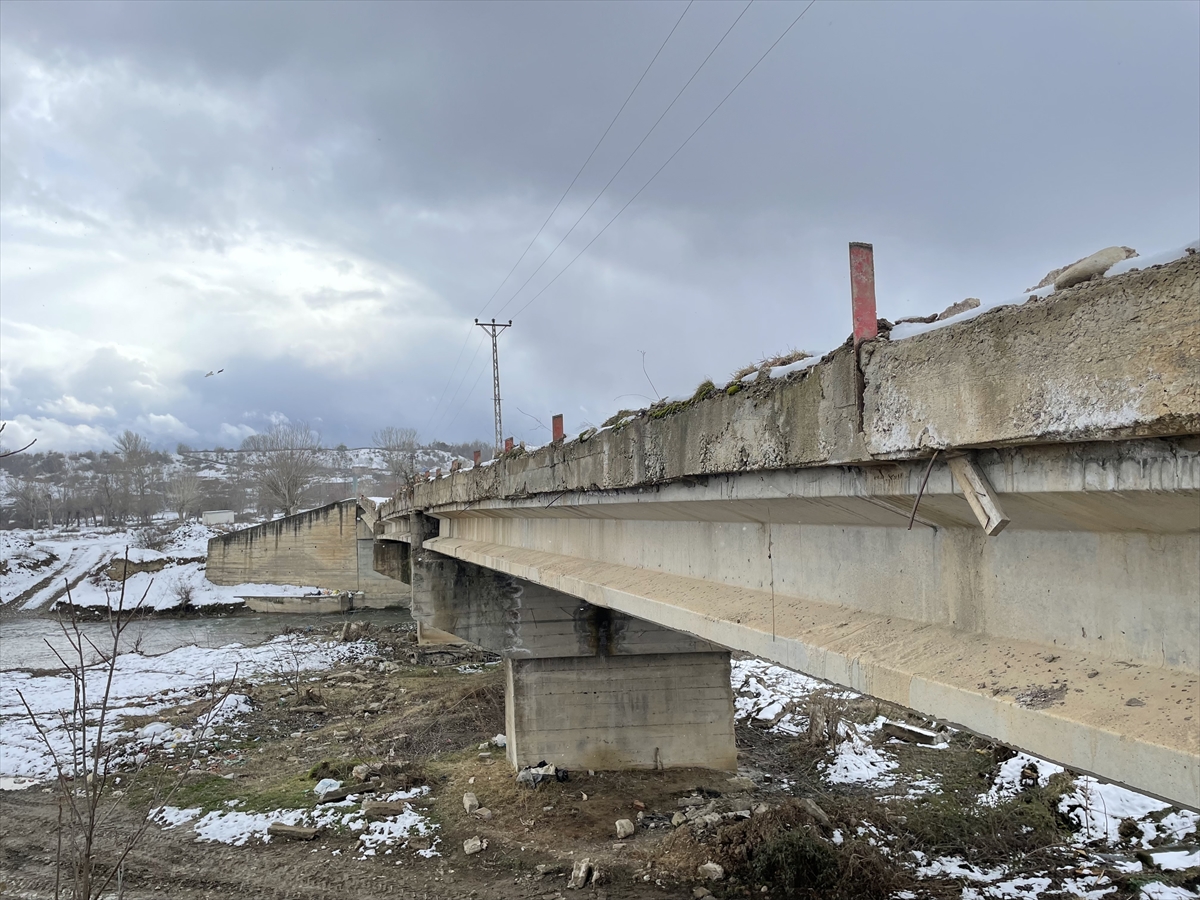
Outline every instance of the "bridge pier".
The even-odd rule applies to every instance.
[[[505,670],[507,758],[516,767],[546,761],[568,769],[702,767],[728,771],[736,769],[729,651],[706,641],[585,602],[576,597],[424,549],[413,555],[413,617],[425,628],[437,629],[501,654]]]

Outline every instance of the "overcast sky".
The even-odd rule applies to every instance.
[[[278,419],[310,421],[328,445],[363,446],[382,425],[416,427],[424,440],[492,439],[490,349],[473,317],[516,319],[500,341],[506,435],[542,444],[555,411],[573,432],[657,394],[681,394],[765,355],[792,348],[826,351],[850,333],[847,242],[874,242],[880,316],[933,313],[967,296],[1002,300],[1036,283],[1048,270],[1115,243],[1147,253],[1182,245],[1200,234],[1200,3],[849,3],[818,0],[652,182],[565,273],[539,293],[639,190],[806,7],[788,2],[526,3],[0,3],[0,405],[6,446],[37,436],[39,449],[105,449],[128,426],[160,445],[232,446]],[[510,278],[504,281],[661,46],[662,51],[555,215]],[[711,52],[712,56],[560,249],[535,272]]]

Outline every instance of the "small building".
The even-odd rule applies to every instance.
[[[203,525],[235,524],[236,515],[233,510],[209,510],[201,513],[201,517]]]

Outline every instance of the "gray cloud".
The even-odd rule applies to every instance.
[[[30,433],[82,443],[135,424],[160,441],[230,442],[253,410],[317,422],[328,442],[362,443],[381,424],[413,425],[427,437],[454,439],[491,434],[489,356],[471,322],[516,260],[684,8],[682,4],[5,4],[0,9],[0,411]],[[823,351],[849,332],[846,241],[875,241],[881,315],[934,311],[965,296],[1012,296],[1051,268],[1114,242],[1152,251],[1194,239],[1200,198],[1200,65],[1198,4],[833,4],[821,0],[603,237],[522,314],[501,341],[507,430],[536,441],[550,412],[564,411],[572,428],[649,393],[640,351],[659,391],[679,394],[763,354],[793,346]],[[487,312],[508,319],[554,276],[647,179],[803,7],[755,3],[575,233],[517,297],[504,304],[580,214],[744,6],[696,3],[547,230]]]

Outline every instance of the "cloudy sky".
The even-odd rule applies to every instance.
[[[789,348],[825,351],[850,333],[847,242],[874,242],[881,316],[935,312],[966,296],[997,299],[1016,295],[1052,268],[1114,243],[1152,252],[1185,244],[1200,231],[1200,3],[844,3],[781,2],[333,4],[91,2],[75,4],[0,2],[0,416],[9,421],[6,444],[38,436],[40,449],[102,448],[129,426],[162,447],[231,445],[281,419],[310,421],[328,444],[364,445],[379,426],[413,426],[425,440],[492,439],[490,352],[474,316],[516,321],[500,339],[506,434],[541,444],[552,412],[563,412],[572,432],[655,395],[689,393],[705,376],[719,381],[743,363]],[[542,232],[541,227],[628,97],[627,104]]]

